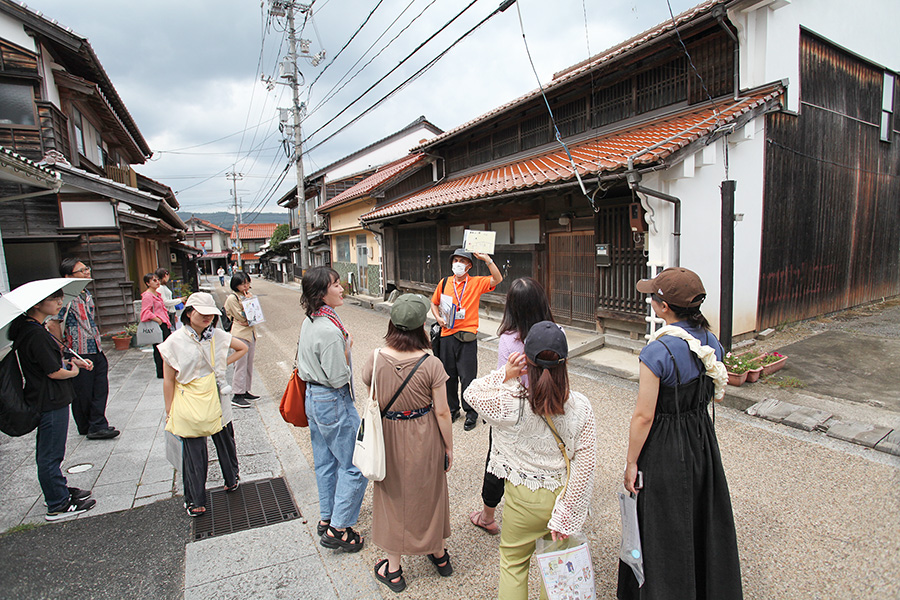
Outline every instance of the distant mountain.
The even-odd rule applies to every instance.
[[[182,211],[177,213],[182,220],[187,221],[191,216],[208,221],[218,226],[230,230],[234,223],[234,218],[233,214],[226,212],[203,213]],[[250,223],[252,218],[252,223],[277,223],[275,224],[289,223],[289,215],[288,211],[273,213],[261,213],[251,216],[244,215],[243,223]]]

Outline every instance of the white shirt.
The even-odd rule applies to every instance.
[[[165,285],[160,285],[157,291],[159,292],[164,302],[165,308],[171,312],[175,305],[180,302],[173,300],[173,294],[171,290]]]

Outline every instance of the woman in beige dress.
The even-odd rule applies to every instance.
[[[374,375],[378,401],[382,411],[386,461],[386,477],[374,485],[372,539],[388,555],[375,565],[375,577],[396,593],[406,588],[406,582],[402,574],[401,555],[427,555],[441,576],[450,576],[453,571],[444,541],[450,534],[449,507],[446,473],[452,464],[453,456],[450,412],[446,397],[447,376],[440,360],[426,352],[431,346],[423,325],[430,305],[424,296],[406,293],[394,302],[386,336],[386,346],[369,358],[363,372],[363,381],[371,387]],[[413,373],[388,411],[383,411],[411,373]]]

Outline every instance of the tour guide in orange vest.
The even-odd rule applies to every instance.
[[[439,283],[432,297],[432,313],[442,328],[440,350],[440,358],[449,377],[447,384],[447,398],[454,422],[459,416],[460,398],[477,374],[477,346],[476,337],[479,321],[479,306],[481,295],[494,289],[502,280],[502,275],[489,255],[474,253],[475,257],[487,263],[491,276],[469,276],[468,271],[474,266],[473,254],[457,248],[451,256],[451,266],[454,276],[446,279],[442,290]],[[463,399],[463,408],[466,413],[464,429],[468,431],[474,429],[477,423],[478,413]],[[462,390],[458,390],[460,382]]]

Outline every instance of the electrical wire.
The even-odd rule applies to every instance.
[[[345,82],[341,83],[346,76],[387,32],[416,0],[412,0],[389,27],[385,31],[370,47],[345,74],[326,94],[322,101],[318,104],[308,113],[307,119],[333,98],[361,73],[377,58],[388,48],[424,14],[438,0],[433,0],[426,6],[380,50],[370,58],[368,62],[364,65]]]
[[[472,7],[479,0],[472,0],[464,9],[457,14],[437,31],[420,44],[385,75],[380,78],[355,99],[344,107],[334,116],[309,135],[307,139],[314,137],[317,133],[329,125],[358,102],[380,83],[402,66],[408,60],[429,42],[442,32]],[[489,18],[501,10],[497,9],[488,17],[467,33],[462,37],[465,37]],[[505,0],[501,6],[506,6],[508,9],[508,5],[516,0]],[[433,60],[425,66],[429,67],[437,60]],[[449,49],[448,47],[439,57],[444,55]],[[385,97],[374,106],[376,106],[388,97]],[[395,88],[391,95],[400,89]],[[463,38],[458,38],[454,45]],[[404,86],[409,80],[400,86]],[[422,70],[417,73],[421,74]]]
[[[543,99],[547,108],[554,131],[557,142],[562,146],[566,153],[574,174],[584,195],[590,202],[596,212],[592,198],[588,193],[582,180],[568,147],[563,140],[558,128],[557,124],[539,76],[531,56],[526,37],[520,8],[517,2],[516,7],[520,25],[520,29],[525,47],[527,56],[538,84]]]
[[[348,40],[325,67],[320,72],[309,86],[309,92],[312,88],[319,79],[337,59],[356,37],[371,18],[376,11],[382,4],[383,0],[379,0],[375,7],[371,10],[362,23],[358,27]]]

